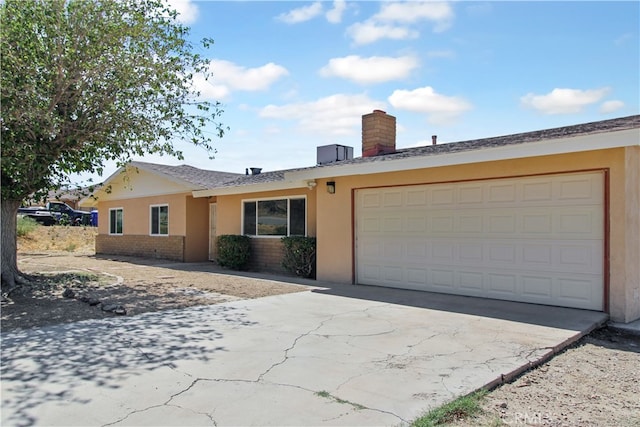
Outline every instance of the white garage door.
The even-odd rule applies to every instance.
[[[356,190],[356,249],[357,283],[457,294],[597,310],[603,310],[604,278],[603,270],[604,258],[604,175],[599,172],[440,184]]]

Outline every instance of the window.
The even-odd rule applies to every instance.
[[[168,205],[160,205],[158,206],[151,206],[151,235],[168,235]]]
[[[251,201],[243,201],[243,234],[254,236],[277,236],[306,235],[306,198],[286,198],[284,199],[275,199]]]
[[[109,210],[109,234],[117,235],[121,235],[123,232],[123,208],[115,208]]]

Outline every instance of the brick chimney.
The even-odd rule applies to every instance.
[[[396,151],[396,118],[381,110],[374,110],[373,113],[362,115],[362,157],[369,157],[393,153]]]

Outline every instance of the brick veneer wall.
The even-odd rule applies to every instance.
[[[97,235],[95,244],[96,254],[137,256],[141,257],[165,259],[184,262],[184,249],[185,247],[184,236],[158,236],[136,235],[124,235],[120,236],[106,235]]]
[[[251,238],[251,255],[248,267],[250,270],[270,272],[287,273],[285,269],[281,265],[284,254],[284,246],[282,242],[279,238]]]

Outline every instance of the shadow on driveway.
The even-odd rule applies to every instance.
[[[2,425],[29,426],[40,424],[31,414],[31,410],[46,404],[82,405],[97,397],[95,395],[83,394],[83,390],[119,390],[125,380],[130,381],[131,376],[142,375],[161,369],[172,370],[174,360],[192,360],[209,363],[220,352],[225,352],[226,348],[219,344],[224,337],[221,330],[230,328],[252,326],[254,322],[248,321],[244,308],[219,305],[192,308],[188,311],[176,310],[148,313],[138,316],[97,321],[90,320],[71,324],[24,330],[2,335],[2,347],[3,417]],[[174,372],[175,380],[188,383],[189,378],[178,372]],[[68,414],[82,424],[94,424],[88,419],[82,421],[79,414]],[[152,394],[163,393],[156,386],[139,392]],[[198,320],[194,323],[194,314]]]

